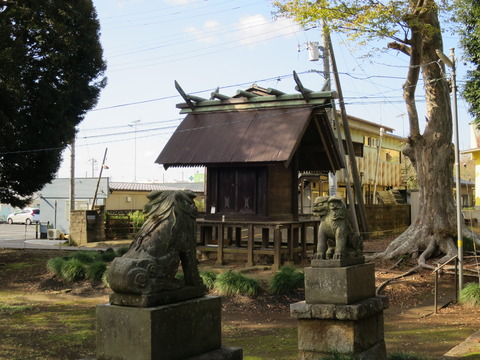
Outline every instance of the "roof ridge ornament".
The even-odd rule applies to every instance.
[[[198,96],[186,94],[177,81],[175,79],[175,87],[192,111],[196,110],[195,109],[195,105],[197,105],[192,103],[194,102],[196,103],[208,100],[206,99]]]
[[[304,87],[297,74],[294,70],[293,72],[293,76],[295,81],[297,85],[294,89],[300,92],[307,103],[310,101],[310,93],[314,93],[312,92],[314,91]]]

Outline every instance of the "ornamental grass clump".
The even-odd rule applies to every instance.
[[[101,254],[97,252],[93,251],[89,251],[84,250],[80,251],[77,251],[73,253],[70,257],[71,258],[76,259],[82,263],[83,264],[89,264],[94,262],[100,259],[101,258]]]
[[[286,266],[282,267],[280,271],[274,274],[269,283],[269,287],[268,289],[269,293],[279,295],[285,295],[293,293],[297,289],[304,287],[304,276],[303,272],[298,271],[292,267]]]
[[[74,252],[67,257],[52,258],[47,263],[47,269],[58,277],[68,282],[74,282],[84,280],[89,280],[94,282],[103,281],[107,269],[107,265],[119,254],[111,248],[103,252],[81,250]]]
[[[118,256],[116,252],[111,248],[108,248],[108,249],[101,253],[100,256],[102,261],[106,262],[110,262],[114,260],[114,258]]]
[[[387,360],[427,360],[427,357],[422,356],[409,352],[401,351],[397,351],[388,356]]]
[[[476,307],[480,306],[480,285],[477,283],[469,283],[464,286],[464,288],[460,291],[459,296],[459,302],[460,304],[472,307]]]
[[[72,283],[81,280],[85,279],[85,267],[83,263],[79,260],[74,258],[69,258],[71,259],[66,260],[61,269],[61,277],[68,282]]]
[[[103,276],[106,271],[107,267],[106,263],[103,261],[96,261],[86,266],[85,271],[85,279],[93,281],[102,281]]]
[[[217,276],[215,283],[214,288],[220,295],[241,295],[254,296],[259,294],[261,287],[259,281],[255,279],[247,277],[239,273],[236,273],[230,270],[226,272]]]
[[[205,286],[210,290],[214,289],[216,278],[217,280],[217,275],[215,272],[211,271],[205,271],[201,273],[200,274],[200,275],[202,279]]]
[[[116,250],[116,253],[119,258],[120,257],[124,255],[124,254],[128,252],[129,248],[130,247],[124,246],[121,247]]]
[[[61,277],[61,271],[62,267],[66,260],[62,257],[55,257],[57,258],[52,258],[48,260],[47,265],[47,270],[48,270],[53,273],[58,277]]]

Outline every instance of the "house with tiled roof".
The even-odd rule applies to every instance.
[[[197,194],[197,200],[202,204],[204,197],[204,184],[202,183],[187,182],[177,183],[149,183],[127,182],[116,182],[112,181],[109,185],[109,195],[104,206],[106,211],[119,210],[142,210],[148,200],[147,195],[152,191],[181,190],[190,190]]]

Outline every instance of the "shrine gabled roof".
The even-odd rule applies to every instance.
[[[329,171],[342,168],[343,162],[338,152],[330,125],[323,109],[320,113],[315,106],[302,104],[304,106],[284,107],[259,107],[234,111],[227,111],[193,112],[188,114],[174,133],[158,157],[155,163],[163,164],[165,168],[173,166],[206,166],[210,165],[225,166],[234,164],[239,165],[250,165],[272,163],[282,163],[288,167],[297,149],[301,148],[299,163],[301,170]]]

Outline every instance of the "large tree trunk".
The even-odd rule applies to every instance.
[[[435,50],[444,50],[440,30],[427,32],[423,26],[420,31],[413,24],[411,39],[407,47],[394,43],[389,45],[410,55],[410,66],[407,80],[404,86],[404,93],[410,124],[410,134],[406,145],[403,150],[404,154],[409,157],[417,173],[419,189],[419,213],[415,222],[402,234],[392,242],[380,256],[391,258],[404,254],[419,255],[419,264],[424,264],[429,257],[441,253],[447,256],[453,256],[456,252],[454,240],[456,233],[456,215],[453,194],[453,176],[454,148],[452,144],[452,120],[449,87],[446,77],[444,64],[439,63]],[[414,97],[420,69],[424,80],[427,124],[424,132],[421,135]],[[421,18],[425,24],[430,24],[433,29],[440,29],[437,12],[432,1],[426,1]]]

